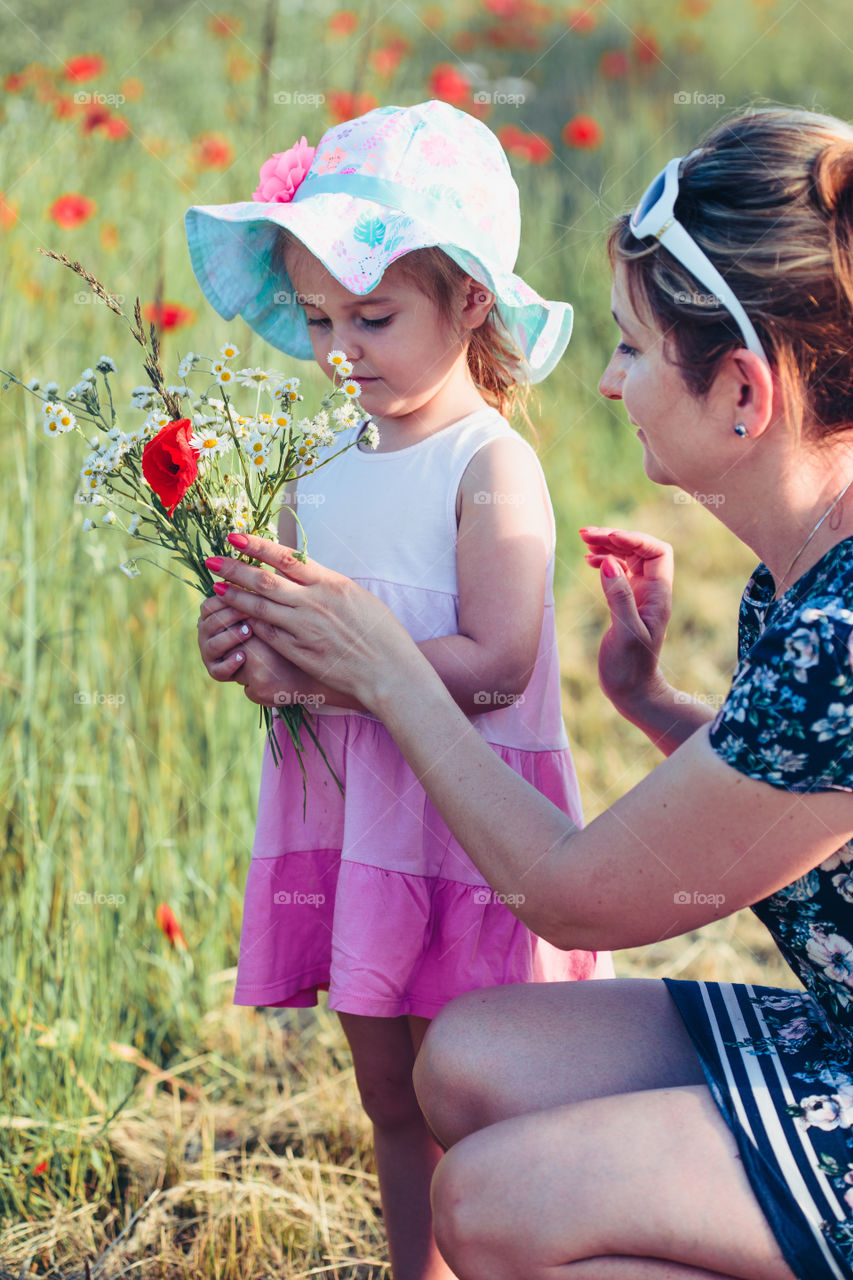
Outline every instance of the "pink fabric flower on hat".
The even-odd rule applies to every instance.
[[[259,202],[277,202],[286,203],[291,201],[296,190],[303,180],[313,160],[316,148],[307,144],[305,135],[287,151],[272,155],[260,168],[258,189],[253,193],[252,200]]]

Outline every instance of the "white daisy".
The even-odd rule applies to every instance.
[[[368,423],[360,437],[366,443],[370,449],[376,449],[380,441],[380,435],[375,423],[371,421]]]
[[[353,371],[353,365],[348,361],[343,361],[337,368],[338,373],[343,377],[349,377]]]
[[[233,343],[225,343],[220,349],[220,354],[227,359],[233,358],[240,354],[239,351]]]
[[[59,390],[59,385],[54,381],[46,383],[44,390],[45,394],[50,397],[56,394]]]
[[[269,382],[270,374],[261,368],[245,368],[237,372],[237,377],[239,384],[245,387],[254,387],[264,385]]]
[[[329,352],[327,356],[327,362],[334,367],[338,368],[347,362],[347,358],[346,353],[341,350],[336,349]]]
[[[116,521],[116,515],[114,511],[111,510],[106,512],[102,519],[102,525],[113,525]]]
[[[102,355],[96,365],[97,370],[104,374],[117,372],[115,363],[110,357]]]
[[[192,352],[188,352],[186,356],[179,362],[177,369],[179,377],[186,378],[193,368],[199,357]]]
[[[361,387],[359,383],[353,379],[346,379],[341,385],[341,389],[347,397],[354,398],[358,398],[361,393]]]
[[[90,531],[96,527],[94,522],[90,518],[85,518],[83,524],[83,531]]]
[[[258,455],[263,456],[264,460],[263,465],[266,465],[268,446],[269,442],[264,437],[258,433],[252,433],[247,438],[242,441],[242,447],[246,455],[253,461]]]
[[[199,462],[204,458],[211,459],[228,451],[231,447],[231,441],[217,434],[213,429],[203,429],[193,433],[189,440],[190,445],[199,452]]]
[[[234,383],[235,377],[234,371],[226,367],[222,367],[216,374],[216,381],[221,386],[226,386]]]

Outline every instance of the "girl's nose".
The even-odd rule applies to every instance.
[[[618,400],[622,398],[621,388],[624,376],[623,372],[618,367],[614,353],[600,379],[598,390],[603,396],[610,399]]]

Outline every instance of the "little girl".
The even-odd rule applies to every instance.
[[[345,352],[380,437],[376,451],[364,447],[364,421],[344,432],[329,453],[356,437],[359,443],[328,467],[297,481],[295,497],[311,557],[353,578],[389,604],[493,750],[579,824],[582,812],[562,715],[552,587],[555,537],[551,503],[537,457],[506,420],[518,386],[544,378],[565,350],[573,323],[570,305],[542,299],[512,272],[519,242],[518,192],[499,142],[482,123],[445,103],[434,101],[408,108],[384,107],[327,131],[314,151],[305,141],[264,163],[254,202],[191,208],[186,219],[192,266],[209,301],[228,320],[238,313],[274,346],[333,373],[329,360]],[[524,895],[523,876],[514,895],[495,895],[442,822],[380,721],[334,688],[334,669],[323,686],[280,658],[228,603],[227,598],[205,601],[199,629],[201,656],[214,679],[237,679],[256,703],[303,699],[311,709],[319,742],[346,791],[342,798],[317,749],[307,744],[308,818],[303,820],[301,776],[283,739],[284,761],[277,768],[266,747],[254,850],[248,875],[235,1002],[255,1006],[312,1006],[324,988],[351,1045],[359,1091],[374,1128],[377,1167],[394,1280],[437,1280],[450,1275],[432,1240],[428,1183],[441,1151],[424,1124],[410,1083],[413,1061],[430,1019],[456,994],[491,985],[611,976],[610,955],[557,949],[531,934],[511,912]],[[279,540],[293,544],[294,518],[283,509]]]

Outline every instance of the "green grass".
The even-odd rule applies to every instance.
[[[79,455],[72,441],[45,439],[30,399],[14,388],[0,398],[4,459],[0,536],[5,624],[0,644],[3,858],[0,864],[0,1274],[64,1274],[101,1254],[143,1205],[140,1217],[107,1257],[146,1276],[387,1275],[367,1125],[358,1108],[349,1059],[335,1019],[325,1012],[270,1015],[230,1006],[244,883],[251,848],[262,739],[242,692],[212,684],[195,653],[196,595],[150,567],[132,583],[117,569],[133,545],[114,531],[81,534],[82,512],[72,505]],[[535,51],[481,45],[459,57],[481,63],[489,77],[523,75],[536,90],[521,109],[497,109],[489,124],[520,123],[553,139],[556,157],[544,169],[515,162],[525,225],[518,269],[547,296],[573,300],[577,326],[567,358],[541,390],[536,432],[559,523],[557,589],[566,717],[589,819],[657,764],[657,753],[605,702],[596,685],[596,651],[605,616],[594,574],[584,566],[576,528],[587,521],[645,528],[676,544],[676,603],[665,659],[673,682],[711,700],[724,692],[733,667],[737,600],[753,559],[704,509],[646,481],[636,440],[620,408],[601,400],[595,388],[613,339],[603,230],[667,158],[690,146],[719,109],[674,103],[674,92],[725,93],[724,112],[759,96],[844,111],[848,98],[845,4],[747,5],[719,0],[695,18],[677,4],[622,2],[596,8],[597,29],[582,37],[555,17]],[[261,103],[257,67],[237,83],[224,73],[228,52],[258,64],[266,7],[246,0],[240,37],[224,43],[206,31],[207,7],[149,3],[106,24],[90,0],[58,10],[40,0],[6,21],[0,71],[97,50],[108,60],[96,87],[113,94],[128,75],[143,80],[144,96],[121,109],[132,125],[127,142],[80,136],[73,122],[54,120],[31,91],[3,97],[0,189],[21,205],[17,225],[1,233],[0,366],[68,386],[104,352],[116,360],[122,397],[144,379],[131,338],[102,305],[79,301],[76,277],[35,250],[50,246],[79,259],[130,305],[163,295],[199,309],[195,325],[165,339],[165,363],[172,372],[185,349],[215,351],[227,335],[237,341],[244,363],[285,366],[237,321],[227,326],[206,308],[190,270],[181,224],[186,205],[238,199],[253,189],[259,162],[304,132],[314,142],[329,123],[325,109],[278,107],[269,94],[371,88],[384,103],[426,98],[434,63],[455,60],[454,39],[488,24],[477,6],[432,5],[444,22],[431,33],[426,5],[359,6],[360,30],[346,40],[327,35],[329,7],[281,6],[267,97]],[[741,915],[695,935],[618,956],[619,973],[791,981],[759,925]],[[603,51],[632,48],[631,28],[655,29],[661,61],[631,65],[626,81],[606,81],[597,68]],[[206,128],[228,136],[238,159],[224,173],[191,170],[191,139]],[[68,189],[90,193],[99,209],[91,223],[63,233],[45,217],[50,202]],[[597,152],[572,153],[558,141],[562,123],[581,110],[600,119],[606,139]],[[369,73],[369,52],[397,31],[415,44],[393,79]],[[189,942],[189,960],[170,949],[153,918],[159,901],[173,906]],[[104,248],[99,233],[110,222],[118,229],[118,247]]]

